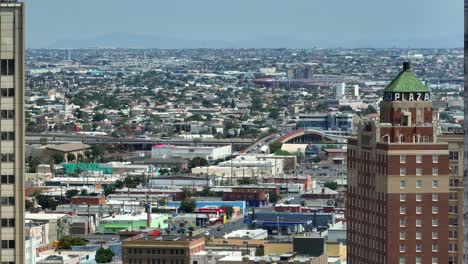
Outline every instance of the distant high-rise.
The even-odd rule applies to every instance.
[[[23,181],[24,167],[24,140],[25,136],[24,97],[25,78],[24,69],[24,58],[25,54],[24,35],[24,4],[16,0],[0,0],[0,93],[1,97],[0,110],[0,152],[1,160],[0,165],[1,179],[0,202],[1,238],[0,259],[2,263],[24,263],[25,257],[24,242],[25,238],[24,229],[24,185]]]
[[[390,264],[449,263],[449,153],[448,144],[437,140],[437,124],[429,89],[411,72],[409,63],[405,63],[402,72],[384,89],[384,99],[380,107],[380,122],[366,121],[361,124],[357,137],[348,139],[348,187],[347,208],[348,230],[348,264],[384,263]]]

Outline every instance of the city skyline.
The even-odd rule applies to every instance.
[[[25,1],[28,14],[27,27],[28,48],[76,48],[99,47],[144,48],[297,48],[370,47],[430,48],[461,47],[463,18],[460,6],[454,1],[445,2],[437,1],[412,1],[408,3],[401,0],[384,3],[375,3],[369,0],[361,1],[357,4],[319,1],[296,1],[292,4],[285,5],[277,1],[265,1],[226,3],[222,5],[212,0],[193,3],[151,1],[142,0],[131,4],[118,0],[111,5],[105,1],[92,3],[93,8],[88,8],[91,1],[68,2],[47,0],[45,1]]]

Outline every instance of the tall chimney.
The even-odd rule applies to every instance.
[[[403,71],[407,71],[410,70],[411,66],[411,64],[408,60],[407,62],[403,62]]]

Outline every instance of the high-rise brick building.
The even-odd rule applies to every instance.
[[[384,89],[384,97],[380,107],[380,121],[364,121],[359,127],[357,137],[348,139],[348,191],[347,208],[348,230],[348,263],[353,264],[379,263],[383,264],[448,263],[449,177],[449,155],[448,144],[437,140],[437,122],[429,89],[415,75],[410,68],[410,64],[405,62],[401,73]]]

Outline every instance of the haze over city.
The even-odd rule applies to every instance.
[[[90,0],[74,1],[52,0],[28,1],[27,2],[27,46],[35,48],[76,48],[99,47],[148,48],[311,48],[315,46],[323,48],[343,47],[352,48],[370,47],[431,48],[446,48],[463,47],[463,18],[461,1],[453,0],[401,0],[385,1],[363,0],[356,1],[302,0],[289,1],[269,0],[258,0],[218,1],[212,0],[190,1],[178,0],[174,1],[148,0],[129,1],[119,0],[98,1]]]

